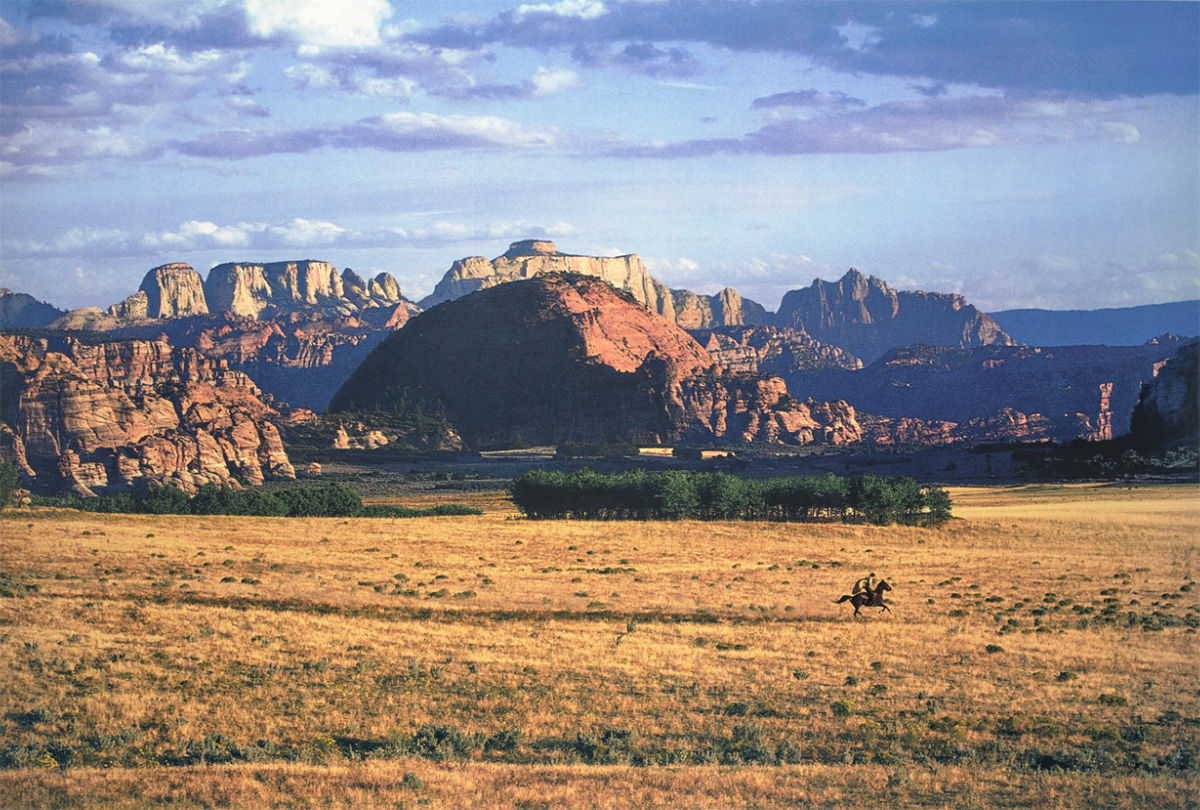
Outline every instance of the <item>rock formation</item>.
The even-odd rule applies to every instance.
[[[0,461],[12,463],[20,473],[30,478],[36,477],[36,472],[30,467],[22,440],[8,425],[0,422]]]
[[[178,263],[161,266],[150,271],[144,279],[139,290],[147,295],[149,318],[167,318],[209,314],[209,310],[207,305],[203,283],[198,273],[187,264]]]
[[[688,331],[705,348],[715,361],[729,369],[786,376],[799,372],[835,368],[854,370],[862,368],[862,362],[851,354],[835,346],[821,343],[794,329],[769,326],[728,326]]]
[[[355,274],[350,274],[352,298],[347,298],[343,276],[330,263],[318,261],[290,261],[263,264],[247,263],[233,263],[218,265],[211,270],[204,287],[212,309],[252,318],[269,317],[283,313],[320,310],[327,314],[348,315],[356,313],[365,305],[396,304],[400,302],[399,287],[389,275],[390,284],[383,284],[379,278],[367,285]]]
[[[385,272],[366,282],[349,268],[340,274],[330,263],[315,261],[289,261],[273,263],[228,263],[213,268],[205,282],[188,264],[172,263],[149,270],[137,292],[105,311],[90,306],[62,314],[52,323],[38,323],[56,328],[110,331],[135,322],[226,313],[245,318],[267,320],[296,313],[334,318],[359,316],[382,327],[398,306],[404,310],[404,318],[420,310],[403,297],[397,281]],[[388,311],[382,318],[374,310]]]
[[[483,257],[470,257],[456,261],[435,288],[434,292],[419,303],[422,308],[428,308],[482,289],[551,273],[570,273],[596,277],[629,294],[637,301],[670,322],[689,328],[709,328],[714,326],[766,323],[770,316],[763,307],[728,288],[713,296],[703,296],[684,290],[673,291],[651,276],[640,259],[633,254],[616,257],[593,257],[559,253],[553,241],[525,240],[513,243],[503,255],[490,261]]]
[[[391,331],[402,326],[418,307],[403,298],[394,277],[383,272],[367,282],[349,269],[339,274],[328,262],[303,261],[268,264],[226,264],[213,268],[206,283],[189,265],[176,262],[150,270],[137,293],[104,311],[90,306],[64,314],[48,325],[54,329],[100,331],[127,339],[155,339],[165,334],[174,346],[193,348],[230,362],[250,375],[273,398],[299,406],[322,409],[359,362]]]
[[[1193,340],[1179,346],[1172,356],[1155,367],[1154,377],[1144,386],[1131,419],[1131,431],[1137,444],[1145,450],[1160,451],[1180,444],[1195,450],[1200,439],[1200,341]]]
[[[238,478],[254,485],[268,476],[295,477],[275,424],[279,412],[262,401],[259,389],[243,374],[192,349],[174,349],[165,341],[119,341],[89,344],[70,338],[33,338],[0,334],[0,380],[4,393],[0,413],[23,447],[28,463],[43,486],[63,485],[87,496],[99,488],[170,484],[191,492],[206,482],[239,487]]]
[[[997,435],[1006,439],[1101,440],[1125,432],[1142,384],[1152,378],[1155,366],[1172,353],[1174,344],[1166,343],[1132,347],[1067,347],[1047,348],[990,346],[967,350],[920,346],[895,349],[862,370],[852,372],[837,368],[812,369],[783,374],[793,394],[825,399],[836,397],[852,402],[859,411],[902,421],[889,423],[902,433],[911,430],[949,441],[991,441]],[[868,426],[864,418],[864,430],[875,440],[880,434],[877,424]],[[932,423],[917,429],[908,419]]]
[[[209,313],[202,278],[192,267],[184,263],[173,263],[151,269],[144,278],[138,292],[106,310],[105,314],[119,320],[159,319],[203,315]]]
[[[852,269],[835,283],[816,279],[810,287],[786,293],[774,321],[777,325],[795,328],[824,343],[836,345],[871,363],[890,349],[918,344],[964,348],[988,345],[1013,345],[1014,341],[989,317],[954,294],[896,291],[883,281]]]
[[[743,297],[733,288],[725,288],[714,296],[704,296],[685,290],[671,290],[676,325],[689,330],[756,325],[770,323],[772,316],[759,304]]]
[[[408,312],[402,304],[390,308],[372,307],[355,316],[330,317],[317,313],[290,313],[266,320],[232,316],[228,313],[142,325],[131,325],[110,331],[113,336],[147,339],[165,335],[173,346],[194,348],[211,357],[225,361],[249,375],[262,390],[276,400],[298,407],[324,410],[335,392],[376,345],[408,319]]]
[[[571,273],[596,277],[632,295],[637,301],[673,321],[674,309],[670,290],[650,276],[641,260],[633,254],[616,257],[591,257],[559,253],[553,241],[525,240],[513,243],[503,255],[490,261],[483,257],[469,257],[456,261],[435,288],[432,294],[420,302],[420,306],[426,309],[482,289],[552,273]]]
[[[1067,415],[1059,419],[1052,419],[1042,414],[1026,414],[1010,408],[1003,408],[995,413],[958,423],[939,420],[883,417],[877,415],[859,414],[864,441],[881,445],[915,444],[926,445],[961,443],[973,444],[1001,442],[1019,442],[1060,441],[1086,436],[1097,438],[1097,430],[1085,414]]]
[[[496,286],[428,310],[383,342],[335,396],[331,411],[387,407],[406,389],[442,403],[456,428],[473,447],[524,441],[533,444],[622,440],[649,443],[684,440],[773,441],[797,443],[857,441],[858,433],[853,410],[843,403],[799,402],[789,396],[780,378],[723,371],[691,337],[607,283],[587,275],[536,275],[531,280]]]

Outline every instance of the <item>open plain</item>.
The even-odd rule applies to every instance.
[[[1200,795],[1200,587],[1200,487],[1125,484],[953,489],[955,519],[941,529],[774,523],[533,522],[522,520],[499,493],[468,495],[483,517],[351,520],[100,515],[53,509],[9,510],[0,522],[0,798],[2,807],[792,807],[1187,807]],[[868,608],[860,620],[832,600],[869,572],[891,582],[890,613]]]

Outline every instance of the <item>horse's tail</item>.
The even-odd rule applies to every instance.
[[[853,599],[854,598],[850,595],[843,594],[839,599],[834,600],[833,599],[834,603],[840,604]]]

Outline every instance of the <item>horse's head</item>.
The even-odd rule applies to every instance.
[[[875,588],[876,592],[889,591],[893,590],[889,584],[888,584],[886,580],[881,580]]]

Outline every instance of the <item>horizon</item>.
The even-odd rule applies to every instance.
[[[368,278],[387,271],[411,301],[425,297],[454,261],[471,255],[499,256],[511,241],[554,240],[576,255],[637,255],[666,286],[709,295],[725,287],[776,310],[785,292],[858,270],[901,290],[956,293],[984,312],[1030,309],[1088,311],[1200,300],[1200,3],[724,2],[561,0],[550,2],[348,0],[86,0],[62,4],[12,0],[0,5],[0,179],[0,285],[64,309],[112,306],[133,293],[151,268],[183,261],[202,274],[230,260],[263,264],[310,255]]]
[[[1155,307],[1167,307],[1188,304],[1200,305],[1200,298],[1165,301],[1146,304],[1131,305],[1122,307],[1099,307],[1091,309],[1058,309],[1043,307],[1017,307],[1001,310],[986,310],[976,307],[980,312],[988,315],[1006,313],[1015,313],[1024,311],[1035,312],[1054,312],[1060,314],[1067,314],[1078,313],[1083,314]],[[322,263],[331,265],[341,276],[347,271],[355,273],[365,280],[374,279],[379,273],[364,275],[350,267],[338,267],[337,263],[315,258],[273,260],[264,262],[254,261],[243,261],[219,262],[209,267],[207,271],[203,272],[185,262],[172,262],[151,268],[141,277],[144,279],[156,270],[172,264],[186,264],[198,273],[202,283],[207,284],[208,278],[213,269],[221,266],[232,265],[262,265],[285,263]],[[815,278],[803,287],[810,287],[820,282],[827,284],[835,284],[839,282],[850,272],[858,271],[858,268],[851,267],[840,276],[831,279]],[[881,279],[868,273],[862,275],[880,280],[899,293],[911,292],[937,294],[941,292],[937,290],[901,289],[890,284],[887,279]],[[764,307],[772,315],[777,314],[783,298],[772,307],[769,303],[743,296],[743,299],[749,300]],[[67,312],[83,309],[97,309],[104,310],[109,307],[96,304],[86,304],[81,307],[77,307]],[[26,293],[22,290],[0,286],[0,292],[5,292],[19,294]],[[402,289],[401,293],[404,300],[414,304],[420,304],[420,299],[410,298]],[[36,299],[40,302],[57,306],[54,302]],[[125,298],[129,297],[138,291],[135,287]],[[124,298],[109,305],[120,304]],[[564,255],[582,255],[580,254],[568,254],[558,251]],[[966,304],[974,306],[969,299]],[[459,257],[463,259],[475,257]],[[634,256],[638,254],[624,254]],[[498,257],[491,257],[489,261]],[[388,271],[379,271],[383,274]]]

